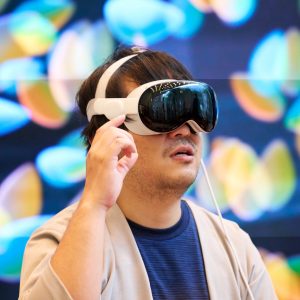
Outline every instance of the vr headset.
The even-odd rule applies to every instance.
[[[104,72],[99,81],[97,86],[95,98],[90,100],[87,106],[87,115],[89,122],[94,115],[104,115],[110,120],[122,114],[126,114],[125,126],[132,132],[139,135],[152,135],[170,132],[186,123],[196,132],[210,132],[215,127],[218,115],[217,99],[213,90],[207,83],[193,81],[166,79],[146,83],[132,90],[126,98],[106,98],[106,87],[111,77],[118,68],[128,60],[137,55],[135,54],[123,58],[114,63]]]

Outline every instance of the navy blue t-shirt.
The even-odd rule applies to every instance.
[[[165,229],[152,229],[141,226],[129,220],[128,221],[136,241],[146,268],[150,282],[153,298],[155,300],[208,300],[209,296],[201,247],[196,225],[191,211],[185,201],[182,201],[181,207],[182,213],[180,220],[172,227]]]

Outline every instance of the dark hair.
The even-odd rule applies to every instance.
[[[129,48],[123,46],[116,49],[114,53],[109,57],[103,65],[98,67],[82,84],[77,94],[76,98],[78,106],[82,114],[86,117],[86,110],[88,102],[95,97],[95,94],[98,82],[103,73],[109,66],[123,57],[136,53],[140,53],[126,62],[114,73],[107,86],[106,93],[106,98],[125,98],[127,95],[123,83],[127,79],[134,82],[138,85],[157,80],[166,79],[191,80],[192,76],[181,63],[167,53],[159,51],[154,51],[146,49],[142,52],[135,47]],[[109,120],[103,115],[95,115],[82,131],[82,135],[87,146],[88,151],[90,147],[90,142],[94,136],[98,128]],[[124,125],[122,128],[126,129]]]

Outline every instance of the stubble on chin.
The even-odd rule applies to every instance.
[[[184,193],[188,188],[195,180],[197,175],[196,172],[193,174],[190,173],[182,175],[177,176],[175,177],[170,171],[170,176],[161,177],[157,182],[158,186],[158,189],[165,190],[172,190],[175,192],[180,193]]]
[[[149,198],[154,197],[156,200],[159,196],[163,202],[163,199],[173,197],[181,197],[186,191],[191,184],[195,181],[197,174],[197,170],[191,170],[185,174],[181,174],[175,175],[171,170],[168,172],[160,172],[157,170],[147,170],[144,168],[137,168],[133,167],[129,172],[124,180],[124,184],[129,188],[135,191],[136,194],[142,196]]]

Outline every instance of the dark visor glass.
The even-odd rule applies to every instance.
[[[145,126],[154,131],[159,132],[168,132],[173,130],[190,120],[195,121],[203,131],[210,132],[215,126],[217,119],[218,112],[216,96],[212,88],[207,84],[198,82],[178,81],[165,84],[158,84],[148,89],[141,95],[138,108],[140,117]]]

